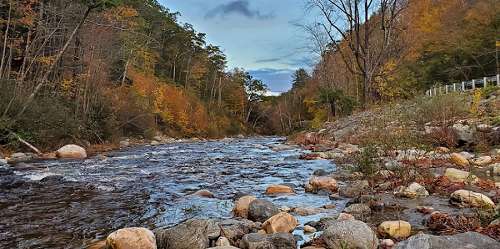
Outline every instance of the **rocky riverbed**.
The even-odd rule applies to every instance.
[[[431,151],[410,150],[384,156],[383,168],[369,175],[349,164],[345,158],[357,157],[363,150],[352,144],[343,143],[329,144],[316,143],[305,146],[287,145],[281,137],[256,138],[160,143],[153,146],[137,146],[81,160],[57,160],[5,165],[1,167],[0,176],[2,188],[0,195],[0,247],[5,248],[56,248],[127,249],[132,248],[155,249],[201,249],[213,247],[223,249],[239,248],[246,249],[268,248],[272,249],[397,248],[500,248],[499,225],[495,218],[498,200],[497,189],[482,177],[474,176],[457,165],[459,156],[441,148]],[[424,171],[406,167],[409,161],[419,162],[425,159],[440,163],[440,167],[428,167]],[[478,161],[475,156],[465,160],[470,163]],[[498,159],[494,156],[489,164]]]
[[[306,209],[296,216],[300,228],[307,222],[340,212],[345,204],[344,200],[330,200],[329,195],[305,194],[303,182],[316,170],[332,171],[336,166],[327,160],[302,161],[299,157],[304,151],[297,147],[282,145],[283,138],[268,138],[230,139],[214,141],[174,142],[152,146],[138,146],[100,155],[83,160],[57,160],[26,162],[1,166],[0,179],[0,248],[80,248],[102,239],[115,230],[127,227],[143,227],[153,230],[172,226],[193,218],[209,218],[221,220],[231,218],[235,200],[244,195],[254,195],[260,199],[269,201],[280,210],[289,210],[296,208],[318,208],[312,211]],[[265,194],[270,185],[286,185],[295,192],[285,195]],[[303,235],[302,229],[295,229],[296,234]],[[307,236],[297,240],[304,242]],[[325,206],[329,209],[318,209]]]

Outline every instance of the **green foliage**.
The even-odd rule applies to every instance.
[[[301,68],[294,72],[292,83],[293,83],[292,88],[293,89],[298,89],[303,88],[306,84],[311,78],[311,77],[305,69]]]
[[[332,115],[336,117],[337,111],[341,115],[350,115],[354,109],[357,105],[357,101],[353,98],[344,94],[342,90],[331,88],[321,88],[319,92],[318,103],[323,104],[329,105]]]
[[[377,163],[374,159],[378,157],[378,150],[376,146],[372,145],[367,145],[369,146],[364,147],[359,155],[358,154],[356,158],[357,166],[357,171],[361,172],[366,176],[372,176],[377,172],[378,168]]]

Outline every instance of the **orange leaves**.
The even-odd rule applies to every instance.
[[[189,95],[184,90],[161,81],[153,76],[148,75],[131,69],[129,75],[133,82],[132,91],[143,97],[150,99],[151,107],[154,113],[157,114],[168,127],[164,128],[173,128],[181,132],[186,135],[192,135],[201,134],[205,132],[208,126],[209,121],[207,112],[203,106],[197,98]]]

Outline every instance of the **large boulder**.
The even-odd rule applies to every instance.
[[[297,249],[297,244],[293,235],[289,233],[280,233],[268,234],[252,233],[244,236],[239,246],[242,249]]]
[[[466,167],[470,165],[468,159],[461,154],[457,153],[452,153],[450,156],[450,160],[454,163],[459,166]]]
[[[308,184],[306,187],[306,191],[311,192],[317,192],[321,190],[329,191],[330,192],[334,192],[337,190],[338,186],[337,187],[337,182],[333,177],[329,176],[312,176],[309,180]]]
[[[260,199],[256,199],[249,204],[248,213],[248,218],[253,221],[263,222],[279,212],[279,209],[272,202],[265,200]]]
[[[262,229],[264,229],[268,234],[277,233],[288,233],[293,231],[298,224],[298,223],[297,219],[293,216],[285,212],[281,212],[266,220],[262,225]]]
[[[407,240],[401,242],[397,244],[394,249],[487,249],[500,248],[500,243],[493,239],[487,236],[474,232],[468,232],[466,233],[462,233],[450,236],[438,236],[426,234],[418,234],[411,237]]]
[[[495,208],[495,205],[493,201],[488,197],[480,193],[473,192],[468,190],[458,190],[454,192],[453,192],[450,197],[450,201],[454,204],[456,204],[462,206],[474,207],[485,208]]]
[[[148,229],[135,227],[125,228],[116,231],[112,233],[107,237],[106,242],[106,246],[111,249],[157,249],[156,240],[154,233]]]
[[[469,172],[453,168],[447,168],[445,171],[444,176],[446,176],[450,181],[455,182],[461,183],[465,182],[469,182],[474,183],[478,181],[478,178],[474,175]]]
[[[388,237],[396,239],[404,239],[410,236],[411,234],[411,227],[410,223],[407,222],[402,220],[399,220],[395,221],[385,221],[383,222],[378,226],[378,230],[379,234],[385,237]]]
[[[374,249],[378,248],[379,241],[376,235],[367,224],[361,221],[357,220],[343,220],[339,221],[333,221],[329,223],[329,227],[325,230],[321,236],[321,239],[324,241],[328,248],[345,248],[368,249]]]
[[[255,196],[247,195],[249,196],[244,196],[239,198],[236,202],[233,210],[233,214],[238,217],[247,218],[248,218],[248,210],[250,203],[257,199],[256,198]]]
[[[294,190],[289,186],[283,185],[271,185],[267,187],[266,192],[267,195],[272,195],[289,194],[294,194]]]
[[[403,188],[395,190],[395,195],[408,198],[416,198],[425,197],[429,195],[428,191],[425,188],[425,187],[415,182],[406,187],[401,187]]]
[[[62,147],[58,150],[56,152],[57,157],[61,158],[76,159],[83,159],[87,158],[87,154],[85,149],[82,147],[77,145],[71,144],[70,145],[66,145]]]
[[[218,238],[220,234],[220,229],[216,221],[208,219],[207,220],[199,219],[192,219],[171,228],[165,229],[160,229],[155,232],[157,240],[157,246],[161,249],[204,249],[209,247],[209,242]]]

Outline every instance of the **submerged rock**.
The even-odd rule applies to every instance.
[[[208,190],[204,189],[200,190],[199,190],[192,194],[193,196],[197,196],[207,198],[215,198],[214,194]]]
[[[58,150],[56,152],[57,157],[61,158],[74,159],[83,159],[87,158],[87,154],[85,149],[82,147],[77,145],[71,144],[70,145],[66,145],[62,147]]]
[[[156,240],[154,233],[148,229],[135,227],[125,228],[116,231],[112,233],[107,237],[106,242],[106,246],[111,249],[157,249]]]
[[[376,235],[367,224],[361,221],[357,220],[344,220],[340,221],[334,221],[329,223],[329,227],[325,230],[321,236],[328,248],[346,248],[369,249],[377,249],[379,244],[378,239]]]
[[[268,195],[272,195],[287,194],[293,194],[295,193],[293,189],[291,187],[284,185],[271,185],[269,186],[268,186],[265,193]]]
[[[265,200],[260,199],[256,199],[250,203],[248,209],[248,218],[253,221],[256,221],[263,222],[279,212],[279,210],[272,202]]]
[[[411,237],[407,240],[401,242],[397,244],[394,249],[484,249],[488,248],[489,249],[500,248],[500,243],[489,237],[475,232],[469,232],[465,233],[462,233],[450,236],[438,236],[426,234],[418,234]]]

